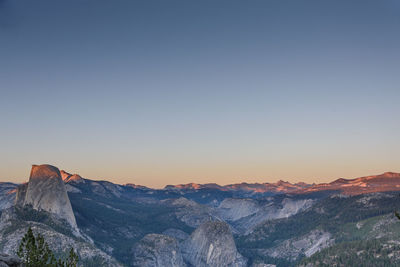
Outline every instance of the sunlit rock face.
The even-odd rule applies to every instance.
[[[132,266],[143,267],[186,267],[186,264],[184,262],[179,248],[177,240],[167,235],[155,234],[147,234],[142,240],[137,243],[133,249],[133,259]]]
[[[212,222],[205,222],[196,229],[186,241],[181,244],[182,251],[184,259],[191,265],[198,267],[213,266],[220,266],[239,267],[246,266],[246,260],[238,253],[232,234],[228,225],[225,222],[216,221]]]
[[[76,174],[71,174],[62,170],[60,172],[62,180],[66,183],[73,181],[76,183],[85,183],[85,181],[80,175]]]
[[[295,193],[305,193],[325,191],[337,191],[345,195],[356,195],[379,192],[400,191],[400,173],[389,172],[385,172],[385,173],[378,175],[367,176],[354,179],[347,179],[341,178],[334,181],[330,183],[325,183],[317,184]]]
[[[76,221],[66,189],[65,185],[61,177],[60,171],[56,167],[49,165],[33,165],[28,183],[20,186],[17,193],[16,204],[22,206],[31,205],[33,209],[46,211],[55,215],[62,219],[65,219],[73,228],[77,228]]]

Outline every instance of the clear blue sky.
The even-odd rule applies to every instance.
[[[22,182],[28,178],[31,164],[49,163],[89,178],[110,180],[120,183],[128,182],[158,187],[170,184],[193,182],[216,182],[222,184],[244,181],[253,182],[269,182],[279,180],[321,182],[340,177],[353,177],[389,171],[400,171],[400,3],[394,0],[384,1],[260,1],[150,1],[57,0],[43,1],[0,0],[0,181]]]

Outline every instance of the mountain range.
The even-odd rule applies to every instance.
[[[84,266],[281,266],[330,266],[344,262],[348,267],[357,259],[364,266],[395,266],[400,263],[400,256],[397,249],[400,245],[400,226],[392,212],[400,209],[400,202],[396,191],[400,191],[400,173],[387,172],[383,174],[353,179],[338,179],[330,183],[315,184],[299,183],[294,184],[282,181],[274,183],[244,183],[221,186],[217,184],[196,184],[168,185],[161,190],[133,184],[120,185],[105,181],[90,180],[49,165],[34,165],[28,184],[0,183],[0,252],[13,255],[20,239],[28,226],[33,226],[34,231],[42,233],[60,255],[67,246],[75,246]]]
[[[292,183],[281,180],[275,183],[244,183],[221,186],[217,184],[197,184],[193,183],[174,185],[167,185],[163,190],[187,190],[214,189],[224,191],[238,191],[251,194],[275,194],[282,193],[303,194],[312,192],[331,191],[337,191],[347,195],[353,195],[376,192],[395,191],[400,190],[400,173],[388,172],[383,173],[383,174],[351,179],[340,178],[330,183],[310,184],[302,182],[292,184]]]

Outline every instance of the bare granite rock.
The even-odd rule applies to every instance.
[[[297,200],[286,198],[277,203],[272,202],[263,204],[256,204],[256,200],[240,199],[225,199],[218,208],[218,212],[222,218],[227,219],[230,224],[241,234],[247,234],[252,232],[256,226],[263,222],[270,220],[283,218],[287,218],[311,207],[315,202],[311,199],[303,199]]]
[[[213,215],[213,209],[208,206],[200,204],[192,200],[182,197],[176,199],[168,199],[161,201],[167,205],[176,208],[175,214],[178,219],[183,222],[187,225],[191,227],[196,228],[206,221],[212,221],[219,220],[219,218]]]
[[[285,240],[279,243],[275,246],[271,248],[265,249],[260,249],[258,252],[266,256],[277,258],[289,259],[293,261],[297,260],[301,254],[305,254],[305,256],[309,257],[324,248],[328,247],[334,243],[332,236],[329,232],[327,232],[320,230],[316,229],[311,231],[305,235]]]
[[[181,244],[182,253],[184,258],[189,264],[198,267],[213,266],[226,267],[224,266],[235,267],[239,267],[246,266],[246,259],[238,253],[230,228],[225,222],[215,221],[211,222],[206,222],[199,226],[191,235],[188,239]]]
[[[169,236],[158,234],[148,234],[134,246],[133,251],[133,257],[132,266],[143,267],[185,267],[186,265],[183,260],[182,255],[179,248],[178,243],[175,239]]]
[[[25,201],[26,192],[28,187],[28,183],[23,183],[18,186],[16,194],[15,205],[19,206],[23,206]]]
[[[21,206],[30,205],[37,210],[43,210],[56,215],[60,218],[64,219],[75,229],[77,229],[77,225],[70,201],[67,193],[65,185],[61,177],[60,171],[56,167],[49,165],[33,165],[32,168],[28,184],[21,185],[18,189],[16,201],[16,204]]]

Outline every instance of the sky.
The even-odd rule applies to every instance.
[[[366,0],[308,1],[264,0],[241,1],[231,0],[206,1],[60,0],[0,0],[0,181],[24,182],[28,179],[31,165],[48,163],[90,179],[104,179],[118,183],[133,183],[159,188],[166,185],[193,182],[227,184],[241,182],[274,182],[280,179],[292,182],[327,182],[340,177],[351,178],[391,171],[400,172],[400,2],[393,0],[372,1]]]

